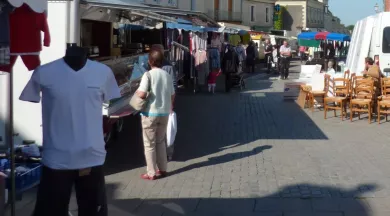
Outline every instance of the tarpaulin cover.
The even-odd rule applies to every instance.
[[[349,35],[342,34],[338,33],[331,33],[327,35],[327,40],[343,41],[350,41],[351,39]]]
[[[321,40],[311,40],[299,39],[298,44],[300,45],[298,46],[313,47],[319,47],[321,42],[319,41]]]
[[[298,39],[313,40],[314,40],[317,33],[318,32],[304,32],[298,35]]]
[[[315,39],[318,40],[326,40],[327,39],[327,35],[331,33],[329,32],[319,32],[315,35]]]
[[[304,32],[298,35],[298,39],[311,40],[326,40],[343,41],[350,41],[351,39],[349,35],[342,34],[338,33],[322,32]]]

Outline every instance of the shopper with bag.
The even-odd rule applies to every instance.
[[[154,180],[158,177],[165,177],[167,174],[167,153],[166,136],[168,120],[169,116],[172,111],[175,94],[172,78],[167,72],[161,69],[163,65],[164,57],[163,53],[159,50],[152,50],[149,54],[149,58],[148,62],[151,68],[151,70],[145,73],[141,81],[140,86],[131,100],[130,103],[134,108],[141,111],[141,120],[143,132],[143,136],[145,156],[147,167],[147,173],[142,175],[141,178],[147,180]]]

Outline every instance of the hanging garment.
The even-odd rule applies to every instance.
[[[27,53],[40,52],[42,49],[41,35],[41,31],[44,32],[44,36],[43,45],[48,47],[50,44],[50,35],[46,17],[45,13],[37,13],[30,9],[28,5],[24,4],[20,7],[15,9],[13,13],[10,14],[10,53]]]
[[[239,61],[244,61],[246,58],[246,51],[244,47],[242,46],[244,45],[240,45],[236,47],[235,46],[235,51],[236,51],[239,58]]]
[[[244,34],[242,37],[242,43],[244,44],[248,44],[250,42],[251,38],[249,34]]]
[[[171,75],[173,83],[175,90],[177,87],[177,76],[176,72],[173,67],[170,63],[169,61],[165,60],[164,60],[163,64],[162,69],[167,72],[167,73]]]
[[[207,54],[206,52],[202,50],[198,50],[195,55],[195,66],[198,73],[198,81],[200,85],[202,85],[206,84],[206,77],[208,76],[209,70],[209,64],[207,61]]]
[[[241,42],[241,37],[238,35],[230,35],[229,39],[229,43],[234,46],[236,46],[240,43],[238,42]]]
[[[5,46],[9,46],[10,41],[9,22],[9,16],[11,12],[15,9],[12,5],[9,4],[7,0],[0,0],[0,25],[1,29],[0,34],[0,45]]]
[[[222,43],[219,38],[219,37],[212,39],[211,42],[211,47],[216,48],[217,48],[219,52],[221,52],[222,44]]]
[[[41,64],[39,55],[35,54],[31,54],[33,55],[20,55],[21,58],[23,62],[29,71],[35,70]],[[18,56],[16,55],[10,55],[9,65],[0,66],[0,71],[11,72],[14,65],[16,61]]]
[[[239,61],[237,53],[235,52],[233,48],[229,47],[228,51],[224,56],[222,65],[222,69],[223,73],[227,74],[231,73],[235,73],[238,71]]]
[[[211,66],[212,70],[216,69],[220,69],[221,67],[220,63],[221,59],[220,57],[220,53],[218,49],[210,49],[209,52],[209,57],[211,62]]]
[[[1,27],[0,34],[0,65],[9,65],[10,63],[10,49],[9,44],[10,46],[9,29],[9,17],[10,13],[14,10],[13,6],[9,4],[7,0],[0,0],[0,29]]]
[[[0,45],[0,66],[5,65],[9,65],[10,63],[10,53],[9,46],[4,46]]]

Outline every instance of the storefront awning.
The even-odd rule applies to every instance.
[[[176,23],[176,19],[171,17],[156,13],[150,10],[150,7],[146,5],[142,4],[135,0],[81,0],[81,3],[87,5],[88,8],[90,6],[97,7],[115,9],[121,10],[130,11],[132,15],[140,16],[164,22],[169,22]]]
[[[219,27],[219,24],[213,19],[205,14],[201,12],[184,10],[178,9],[167,8],[157,7],[151,7],[147,9],[153,12],[165,15],[170,17],[187,19],[191,21],[193,25],[205,27]]]
[[[252,29],[248,26],[242,25],[230,23],[224,23],[220,22],[219,25],[225,27],[224,32],[235,34],[235,33],[237,34],[241,31],[246,31],[248,32]]]
[[[204,32],[205,30],[205,28],[204,27],[195,25],[190,21],[184,19],[178,18],[176,21],[176,23],[172,23],[170,22],[166,23],[166,28],[171,29],[181,29],[187,31],[200,32]]]

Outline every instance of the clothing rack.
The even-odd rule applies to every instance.
[[[191,78],[194,80],[194,88],[193,90],[195,94],[196,92],[196,80],[192,74],[193,74],[193,67],[194,63],[192,57],[192,52],[191,54],[189,48],[177,42],[173,41],[172,40],[171,45],[174,47],[176,47],[180,49],[186,51],[184,52],[190,53],[190,77]],[[185,76],[183,70],[182,72],[183,66],[184,65],[179,65],[175,64],[176,68],[178,71],[178,73],[177,74],[181,76],[177,78],[180,80],[184,78]],[[176,52],[174,51],[173,51],[175,56]],[[174,58],[177,57],[176,55]],[[183,64],[182,62],[181,64]]]
[[[176,46],[188,52],[191,50],[187,47],[181,44],[174,41],[173,40],[171,44],[174,46]]]

